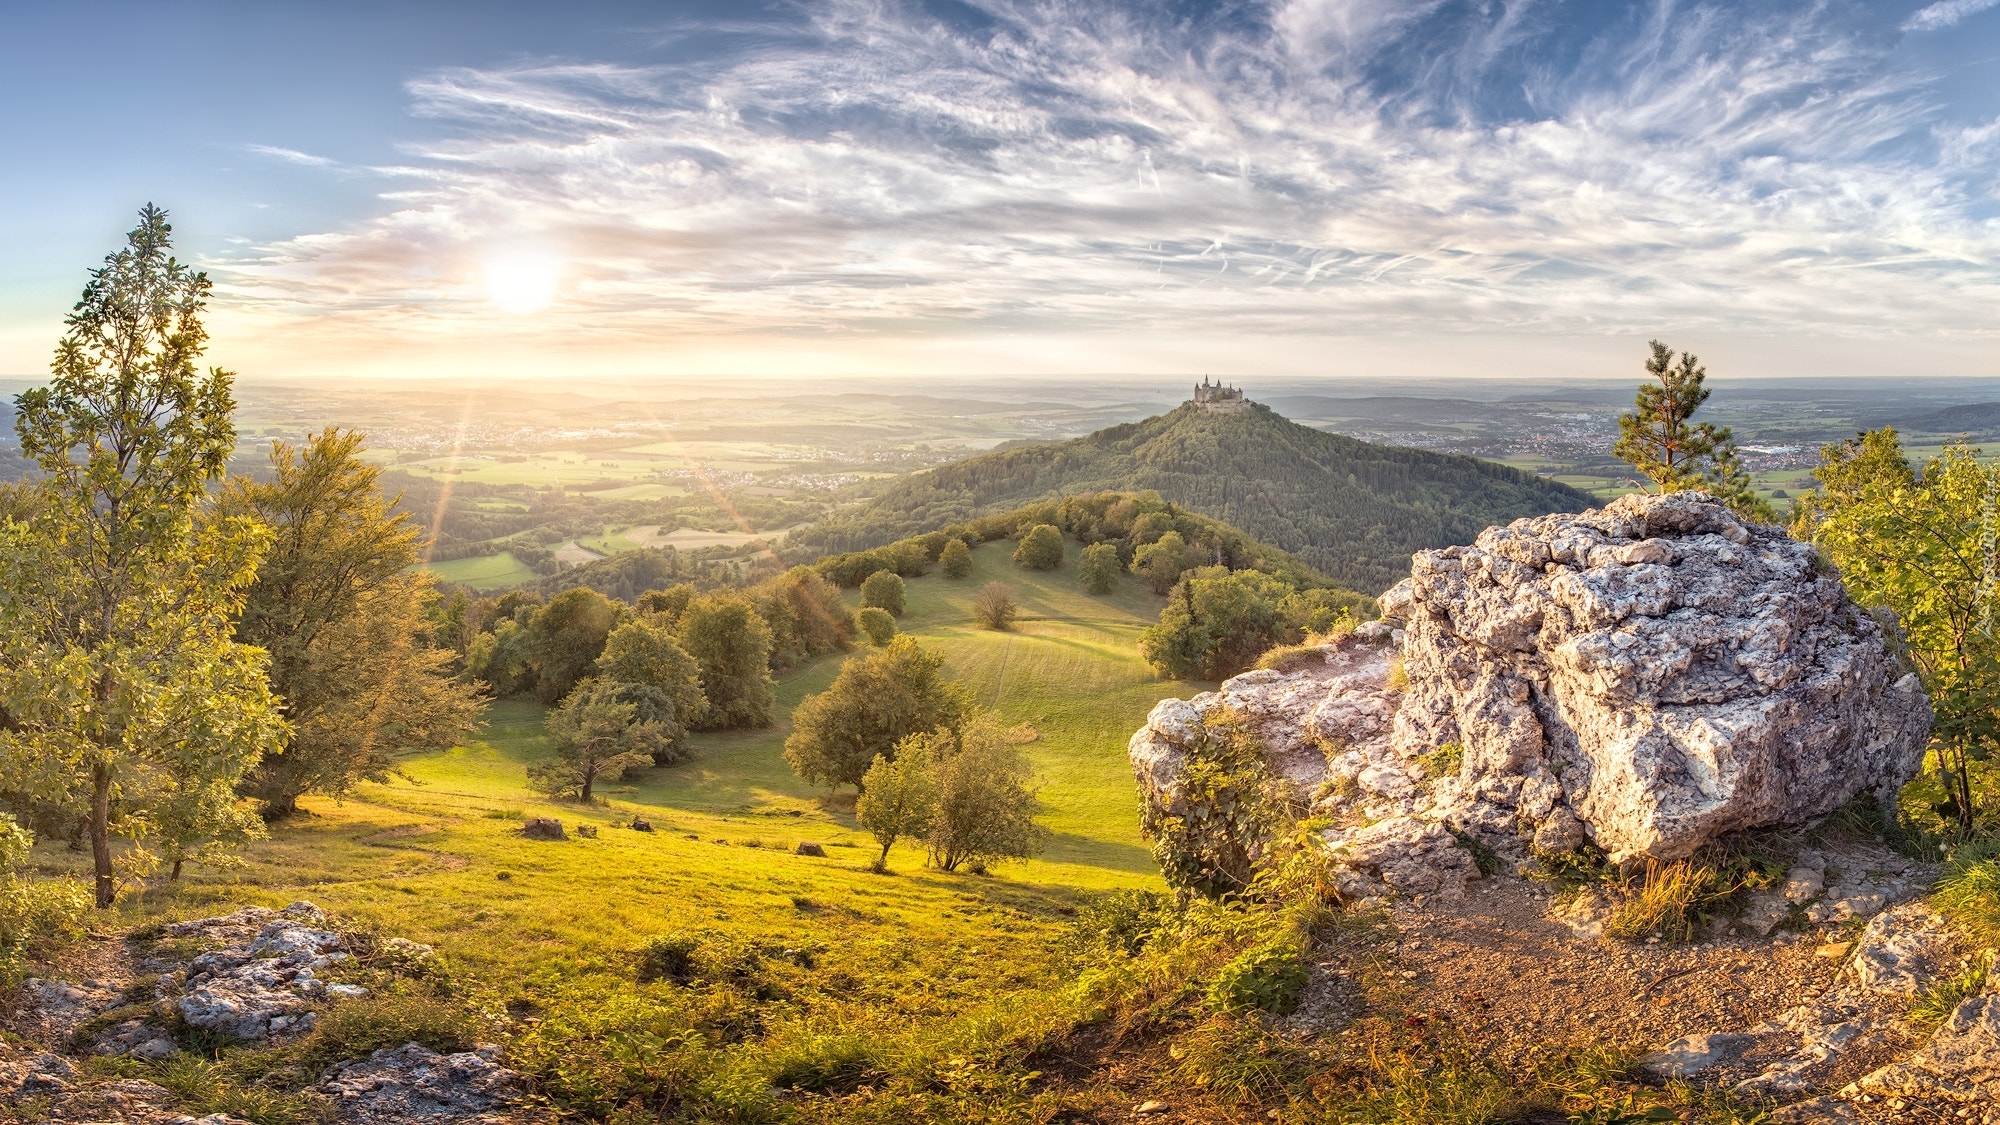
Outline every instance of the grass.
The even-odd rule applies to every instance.
[[[512,587],[534,580],[537,576],[532,569],[508,551],[496,555],[478,556],[427,564],[426,568],[439,577],[478,590]]]

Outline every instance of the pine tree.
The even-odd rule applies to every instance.
[[[1706,371],[1692,354],[1683,351],[1677,364],[1671,348],[1656,340],[1649,343],[1651,353],[1645,368],[1658,385],[1642,384],[1637,393],[1634,411],[1619,416],[1620,436],[1612,451],[1653,482],[1661,494],[1689,489],[1707,491],[1745,517],[1767,522],[1775,517],[1768,504],[1754,494],[1749,476],[1738,460],[1731,429],[1690,421],[1711,393],[1704,385]]]

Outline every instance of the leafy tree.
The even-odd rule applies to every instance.
[[[116,815],[130,813],[170,775],[183,787],[207,790],[220,805],[262,754],[278,749],[283,728],[266,680],[264,653],[233,638],[233,624],[271,532],[243,517],[204,518],[208,487],[221,477],[235,442],[230,374],[214,367],[199,375],[194,365],[207,340],[200,318],[211,283],[168,255],[170,229],[164,212],[148,204],[125,247],[93,272],[56,351],[51,382],[17,397],[20,449],[43,473],[37,512],[0,530],[0,701],[9,719],[0,737],[8,788],[36,792],[87,790],[96,904],[111,906],[117,886],[109,835]],[[143,818],[131,816],[129,829],[144,830]],[[253,814],[235,807],[236,824]]]
[[[880,608],[895,616],[900,616],[904,611],[906,599],[906,587],[903,579],[893,571],[883,570],[870,575],[861,585],[861,600],[864,607]]]
[[[873,646],[880,647],[887,645],[898,633],[894,619],[886,609],[875,607],[867,607],[857,613],[857,622]]]
[[[619,700],[634,703],[639,718],[658,726],[662,745],[655,755],[655,764],[666,765],[684,759],[684,740],[690,727],[704,716],[709,708],[696,661],[682,649],[670,631],[657,620],[641,619],[624,623],[610,633],[595,666],[599,677],[651,693],[626,691]]]
[[[1019,608],[1010,586],[998,581],[991,581],[981,588],[973,600],[974,617],[987,628],[1002,631],[1009,629],[1019,613]]]
[[[946,727],[955,729],[963,723],[972,706],[967,689],[943,678],[943,658],[904,635],[880,650],[847,660],[829,690],[806,697],[792,713],[794,732],[785,740],[784,755],[800,778],[812,784],[862,786],[867,770],[877,756],[895,757],[897,743],[910,734]]]
[[[1136,549],[1132,570],[1145,580],[1154,593],[1164,596],[1171,590],[1185,572],[1201,565],[1203,553],[1189,545],[1177,531],[1167,531],[1155,540]]]
[[[1968,832],[1974,828],[1979,811],[1974,767],[1989,760],[2000,746],[2000,618],[2000,561],[1993,546],[2000,468],[1981,462],[1976,451],[1954,444],[1928,462],[1920,476],[1911,469],[1893,429],[1882,429],[1822,449],[1818,492],[1802,499],[1792,530],[1834,561],[1856,602],[1893,611],[1899,619],[1907,648],[1930,694],[1934,715],[1932,746],[1947,796],[1936,811]]]
[[[991,716],[983,716],[956,733],[946,730],[912,736],[902,747],[919,749],[931,763],[934,809],[926,836],[932,865],[949,872],[969,863],[976,872],[998,858],[1025,858],[1038,852],[1046,833],[1032,820],[1038,801],[1028,784],[1030,769],[1017,748],[1008,742]]]
[[[878,872],[886,871],[889,851],[900,838],[922,839],[928,834],[937,801],[928,742],[920,735],[903,739],[894,757],[878,754],[864,776],[855,809],[857,823],[872,834],[882,849],[870,868]]]
[[[1141,651],[1160,675],[1176,679],[1194,678],[1220,680],[1250,667],[1261,654],[1276,645],[1296,641],[1299,631],[1284,615],[1282,602],[1294,592],[1279,579],[1256,571],[1231,571],[1223,567],[1204,567],[1187,572],[1171,594],[1158,622],[1140,634]]]
[[[953,538],[947,541],[940,554],[939,559],[943,576],[950,580],[962,579],[970,575],[972,568],[971,551],[963,539]]]
[[[303,449],[274,442],[270,481],[234,477],[220,499],[222,512],[260,521],[274,529],[274,541],[245,600],[236,635],[270,653],[270,686],[283,703],[292,727],[280,748],[264,756],[241,789],[261,801],[267,818],[289,815],[305,792],[343,795],[361,778],[381,780],[398,754],[447,748],[472,729],[481,707],[472,687],[449,676],[456,652],[436,646],[427,581],[410,570],[419,559],[419,532],[378,490],[379,470],[361,460],[361,435],[331,429],[309,437]]]
[[[694,729],[735,729],[767,726],[771,723],[775,697],[769,670],[770,630],[751,602],[734,592],[715,592],[692,601],[681,617],[677,635],[682,648],[696,661],[710,706]]]
[[[1061,531],[1052,525],[1042,524],[1031,529],[1022,538],[1013,556],[1013,561],[1027,569],[1042,570],[1052,570],[1061,566],[1064,545]]]
[[[527,767],[532,786],[553,796],[573,796],[586,803],[591,801],[596,780],[620,780],[628,769],[650,765],[662,741],[658,725],[638,719],[636,704],[618,699],[622,685],[609,681],[586,681],[546,716],[545,725],[551,737],[555,757]]]
[[[566,696],[590,671],[613,629],[623,622],[625,609],[592,588],[582,587],[559,593],[534,613],[528,622],[525,652],[534,674],[534,692],[540,701],[549,705]]]
[[[1646,370],[1658,385],[1641,384],[1633,411],[1619,416],[1620,436],[1612,451],[1652,481],[1661,493],[1697,489],[1710,492],[1744,517],[1767,521],[1775,518],[1771,510],[1752,490],[1749,474],[1739,463],[1731,429],[1689,421],[1711,393],[1704,385],[1706,371],[1691,353],[1683,352],[1676,364],[1671,347],[1652,340]]]
[[[680,617],[698,594],[692,583],[681,583],[666,589],[645,592],[637,599],[636,606],[640,613],[657,617],[669,629],[676,628]]]
[[[1111,593],[1122,570],[1116,547],[1109,543],[1097,543],[1086,547],[1082,553],[1079,565],[1079,576],[1086,591],[1092,594],[1106,594]]]
[[[849,647],[854,637],[854,623],[836,586],[811,568],[795,567],[781,575],[760,584],[747,591],[772,633],[770,663],[773,670],[787,668],[813,657]]]

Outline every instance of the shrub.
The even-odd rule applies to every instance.
[[[828,690],[806,697],[792,713],[793,731],[784,743],[784,756],[801,779],[813,784],[858,786],[877,755],[894,757],[898,743],[911,734],[961,726],[972,705],[965,689],[944,679],[943,658],[906,635],[877,651],[848,659]]]
[[[1205,994],[1208,1004],[1218,1011],[1258,1010],[1288,1016],[1295,1008],[1307,982],[1308,970],[1303,953],[1296,940],[1288,935],[1273,939],[1244,951],[1222,968]]]
[[[996,859],[1028,857],[1038,852],[1046,832],[1032,821],[1038,800],[1028,786],[1030,767],[989,716],[968,724],[955,740],[949,731],[908,740],[905,745],[921,741],[929,742],[935,804],[927,838],[932,864],[945,871],[956,871],[963,863],[978,871]]]
[[[899,616],[904,612],[906,597],[906,584],[900,576],[889,570],[876,571],[863,581],[860,588],[862,605],[885,610],[892,615]]]
[[[321,1012],[312,1032],[300,1046],[312,1071],[344,1059],[365,1057],[373,1051],[415,1042],[442,1054],[467,1050],[490,1035],[492,1030],[479,1015],[464,1004],[439,995],[421,985],[406,985],[331,1005]]]
[[[879,647],[886,646],[897,634],[896,624],[890,612],[884,608],[872,606],[861,609],[856,617],[857,623],[872,645]]]
[[[971,551],[963,539],[954,538],[947,541],[939,557],[943,575],[948,579],[963,579],[971,574],[972,566]]]
[[[31,960],[49,959],[78,942],[85,936],[93,900],[88,889],[71,879],[37,880],[11,875],[0,876],[0,985],[9,985]]]
[[[1182,779],[1181,813],[1168,813],[1149,804],[1142,807],[1142,831],[1155,842],[1154,854],[1169,885],[1213,897],[1248,889],[1267,850],[1285,824],[1285,808],[1276,782],[1270,777],[1260,742],[1234,715],[1212,712],[1206,721],[1201,741],[1190,748]]]
[[[1098,543],[1086,547],[1082,553],[1079,565],[1079,577],[1087,593],[1100,595],[1111,593],[1122,570],[1116,547],[1109,543]]]
[[[1023,536],[1013,556],[1013,561],[1027,569],[1040,570],[1052,570],[1060,567],[1063,556],[1063,541],[1061,531],[1052,525],[1042,524],[1034,527]]]
[[[1014,597],[1011,586],[994,580],[982,587],[974,599],[973,608],[975,618],[987,628],[997,630],[1008,630],[1019,615],[1019,607]]]
[[[1976,943],[1987,945],[2000,943],[2000,857],[2000,841],[1984,840],[1960,846],[1953,855],[1932,899],[1933,906]]]
[[[679,931],[652,938],[638,953],[638,978],[642,983],[664,979],[684,984],[693,978],[696,964],[695,956],[700,946],[700,938]]]

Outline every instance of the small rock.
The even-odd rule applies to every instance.
[[[1169,1113],[1169,1108],[1165,1103],[1155,1100],[1148,1100],[1137,1105],[1133,1110],[1134,1116],[1147,1116]]]
[[[815,842],[800,842],[795,849],[795,854],[803,856],[811,856],[824,858],[826,854],[824,847],[820,844]]]
[[[1844,941],[1825,944],[1818,947],[1815,951],[1815,956],[1827,960],[1837,960],[1843,958],[1852,950],[1854,943],[1850,941]]]
[[[325,992],[331,997],[338,998],[356,998],[363,997],[369,994],[369,990],[365,987],[357,985],[342,983],[334,983],[326,986]]]
[[[579,837],[593,839],[598,838],[598,831],[597,826],[585,824],[579,824],[576,829],[576,833]]]
[[[1660,1081],[1690,1077],[1716,1066],[1734,1062],[1758,1041],[1755,1036],[1745,1034],[1715,1033],[1685,1036],[1642,1058],[1638,1065],[1647,1077]]]
[[[560,821],[553,818],[532,818],[526,822],[521,830],[521,834],[526,838],[541,840],[566,840],[568,837]]]

